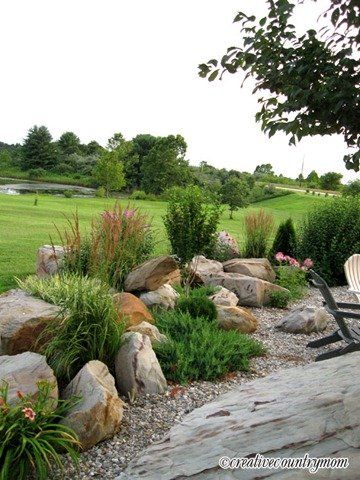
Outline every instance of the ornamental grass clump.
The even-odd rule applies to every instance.
[[[247,371],[249,367],[249,359],[254,356],[262,355],[265,351],[261,343],[244,334],[234,331],[221,330],[215,320],[211,321],[207,318],[201,317],[194,318],[188,313],[176,311],[163,312],[156,317],[156,324],[160,331],[167,336],[168,341],[157,344],[154,348],[162,369],[166,378],[171,381],[183,384],[196,380],[214,380],[221,377],[227,373],[235,371]]]
[[[258,212],[250,213],[245,216],[245,243],[244,258],[262,258],[267,256],[268,246],[274,227],[274,218],[272,214],[266,213],[262,208]]]
[[[0,387],[0,480],[24,480],[30,477],[40,480],[45,480],[54,466],[64,470],[62,454],[66,453],[73,464],[78,465],[78,451],[81,446],[74,431],[59,422],[80,399],[60,400],[56,402],[50,397],[54,386],[48,382],[38,382],[38,396],[24,395],[21,391],[17,392],[16,402],[9,402],[8,395],[8,385],[4,382]]]
[[[30,277],[23,282],[18,281],[20,287],[29,293],[60,306],[60,311],[58,317],[51,321],[45,329],[39,339],[40,350],[46,357],[58,380],[65,382],[71,380],[82,367],[90,360],[99,360],[106,364],[112,371],[115,356],[121,344],[121,336],[124,330],[124,324],[118,321],[118,314],[108,286],[98,279],[94,279],[74,274],[56,275],[48,279],[39,279],[35,277]]]
[[[114,288],[122,290],[126,276],[130,271],[150,257],[154,247],[154,241],[148,217],[137,209],[128,206],[124,209],[118,202],[113,208],[106,211],[93,219],[89,236],[83,235],[80,230],[78,213],[74,214],[72,219],[68,219],[68,228],[62,233],[58,230],[62,244],[65,248],[65,254],[62,264],[63,271],[98,277]]]

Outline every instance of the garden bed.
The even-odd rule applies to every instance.
[[[112,480],[124,470],[129,462],[147,446],[163,437],[173,425],[194,409],[213,400],[217,396],[228,391],[235,386],[278,370],[313,362],[319,351],[306,348],[306,344],[312,339],[318,338],[330,333],[335,329],[335,323],[332,319],[324,332],[310,335],[284,333],[274,327],[287,312],[283,310],[270,308],[255,308],[251,310],[259,320],[259,329],[251,336],[264,343],[268,350],[267,356],[251,359],[251,371],[247,373],[238,373],[230,374],[220,381],[210,382],[195,382],[185,387],[170,386],[165,395],[149,395],[137,398],[124,412],[124,416],[119,433],[110,440],[100,443],[82,455],[78,472],[69,464],[66,465],[66,473],[60,472],[52,478],[66,480],[76,480],[92,478]],[[311,288],[304,299],[291,305],[291,308],[297,305],[322,306],[322,299],[318,290]],[[335,298],[341,301],[354,301],[353,296],[347,292],[347,287],[337,287],[332,289]]]

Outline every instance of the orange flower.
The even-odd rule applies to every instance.
[[[28,407],[22,409],[22,413],[23,412],[25,417],[29,419],[30,421],[34,421],[35,419],[36,414],[32,408]]]

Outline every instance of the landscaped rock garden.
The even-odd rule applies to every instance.
[[[88,361],[68,384],[60,387],[60,396],[65,399],[74,396],[81,398],[63,420],[63,424],[73,429],[79,437],[84,451],[80,460],[80,468],[77,473],[69,463],[66,472],[59,477],[64,479],[107,478],[112,479],[124,469],[130,460],[148,445],[157,440],[190,411],[212,400],[233,387],[283,368],[309,363],[316,355],[305,346],[310,339],[317,338],[319,332],[334,329],[334,322],[322,308],[318,292],[312,288],[299,305],[293,304],[287,311],[267,307],[270,291],[283,289],[273,283],[276,275],[267,259],[233,259],[223,263],[207,259],[203,256],[195,257],[189,264],[192,279],[201,285],[217,287],[208,298],[215,304],[219,328],[250,334],[266,346],[267,354],[251,360],[249,372],[233,372],[215,381],[195,381],[183,386],[166,381],[153,347],[169,340],[154,324],[155,320],[151,310],[174,308],[180,295],[169,282],[176,285],[180,280],[178,267],[171,257],[164,256],[150,260],[129,274],[125,282],[125,289],[132,292],[116,293],[113,297],[119,322],[125,322],[127,331],[123,336],[113,367],[114,377],[103,362],[96,360]],[[36,395],[37,380],[49,380],[54,384],[53,399],[58,398],[58,386],[52,370],[46,363],[46,358],[36,352],[39,348],[37,341],[47,323],[55,321],[60,312],[59,307],[34,297],[21,290],[14,290],[0,296],[0,377],[9,383],[9,399],[15,402],[17,390]],[[352,297],[341,287],[333,292],[340,300],[348,300]],[[45,249],[39,249],[39,256],[43,257]],[[48,276],[57,272],[53,267]]]

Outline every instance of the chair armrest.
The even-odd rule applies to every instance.
[[[349,287],[348,292],[358,294],[360,294],[360,290],[357,290],[351,289]]]
[[[360,313],[357,313],[340,310],[335,310],[337,311],[330,311],[330,313],[333,313],[334,317],[347,318],[353,319],[360,320]]]
[[[338,307],[341,308],[349,309],[360,310],[360,303],[355,303],[341,302],[337,302]]]

